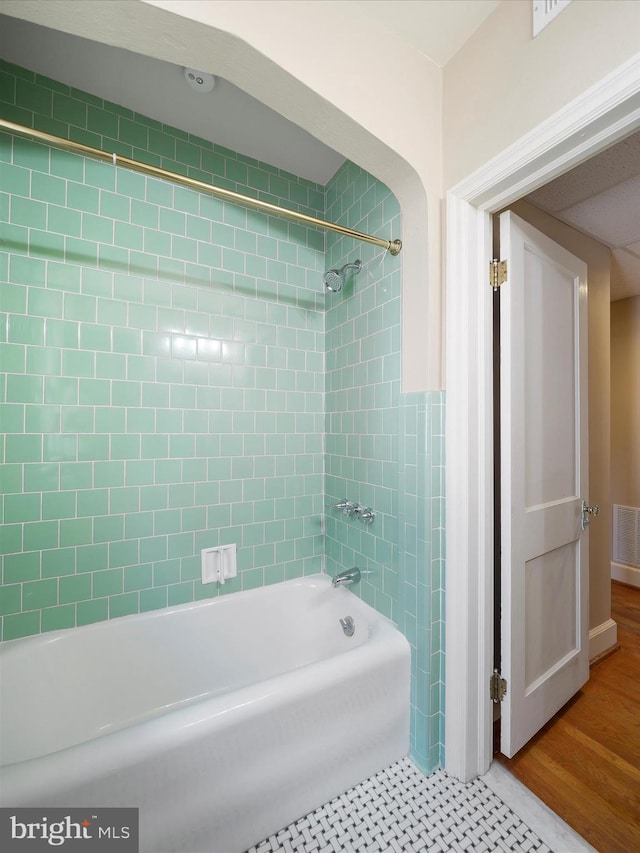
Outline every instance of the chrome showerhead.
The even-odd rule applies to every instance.
[[[324,273],[323,278],[326,291],[331,292],[341,292],[344,282],[344,275],[341,270],[332,269]]]
[[[350,269],[355,269],[356,273],[360,272],[362,265],[361,261],[358,260],[353,263],[346,263],[340,270],[336,269],[331,269],[324,273],[323,278],[325,286],[325,290],[329,292],[340,292],[344,286],[346,271]]]

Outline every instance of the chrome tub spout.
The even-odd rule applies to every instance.
[[[336,575],[332,580],[332,586],[335,587],[347,585],[350,585],[359,581],[361,577],[360,568],[354,567],[348,570],[344,570]]]

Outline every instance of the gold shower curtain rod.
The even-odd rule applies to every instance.
[[[398,239],[390,241],[379,238],[327,221],[250,197],[157,167],[143,163],[115,153],[111,153],[27,127],[8,121],[0,119],[0,128],[14,134],[30,137],[46,144],[62,148],[90,157],[151,176],[182,185],[182,186],[271,214],[279,215],[314,226],[333,231],[360,241],[371,243],[388,250],[391,255],[397,255],[402,247],[402,242]]]

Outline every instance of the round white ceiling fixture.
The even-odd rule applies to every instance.
[[[190,68],[184,68],[184,75],[189,86],[194,90],[201,93],[207,93],[213,90],[216,82],[215,77],[207,73]]]

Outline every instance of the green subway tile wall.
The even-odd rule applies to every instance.
[[[398,624],[412,646],[411,755],[426,773],[443,762],[444,733],[444,397],[441,393],[403,394],[401,388],[401,256],[395,258],[369,245],[354,246],[342,236],[327,234],[327,268],[338,268],[359,258],[363,264],[360,273],[348,272],[342,292],[327,295],[326,328],[326,565],[331,574],[357,564],[364,572],[362,583],[353,590]],[[388,239],[401,235],[401,218],[397,200],[384,185],[352,163],[345,163],[327,186],[327,219]],[[371,526],[330,507],[344,498],[376,511],[375,522]]]
[[[324,313],[321,273],[324,267],[324,233],[18,137],[0,135],[1,292],[0,299],[2,565],[0,612],[4,640],[217,595],[217,586],[200,584],[200,548],[231,542],[238,543],[239,578],[224,585],[225,594],[323,569]],[[4,118],[132,157],[318,216],[324,215],[324,188],[3,62],[0,111]]]
[[[327,510],[326,533],[327,570],[331,573],[356,564],[366,572],[360,590],[364,599],[390,618],[397,620],[396,606],[398,564],[398,422],[401,374],[401,256],[394,258],[379,248],[363,244],[355,246],[342,236],[327,235],[327,267],[336,268],[359,259],[363,262],[361,272],[348,271],[342,292],[327,294],[326,336],[326,500],[331,505],[344,498],[375,510],[375,521],[370,526],[336,510]],[[327,187],[327,219],[379,236],[400,234],[400,211],[396,199],[385,186],[351,162],[343,164]]]
[[[229,542],[238,543],[239,578],[224,585],[225,594],[326,569],[332,573],[356,564],[366,571],[357,593],[400,626],[412,645],[412,756],[425,771],[441,763],[443,738],[443,565],[444,401],[442,395],[401,393],[401,260],[368,245],[218,201],[180,187],[7,134],[0,134],[0,381],[1,637],[5,640],[218,595],[217,585],[201,586],[199,549]],[[348,161],[324,188],[25,70],[0,62],[0,115],[12,120],[387,238],[401,237],[401,215],[395,196],[375,178]],[[360,258],[363,271],[349,274],[342,294],[323,293],[321,272]],[[371,527],[327,508],[344,497],[374,509],[377,518]]]
[[[444,763],[444,492],[445,472],[444,465],[444,395],[437,393],[401,394],[399,417],[400,424],[398,505],[400,518],[399,533],[398,625],[412,645],[412,696],[411,753],[415,762],[426,772]]]

